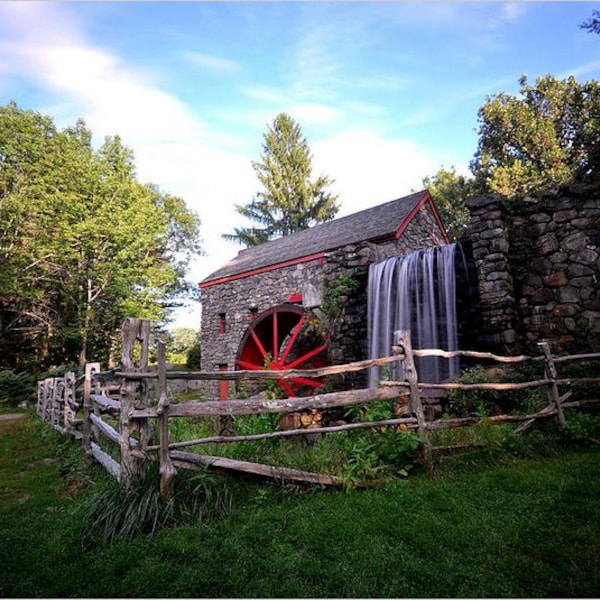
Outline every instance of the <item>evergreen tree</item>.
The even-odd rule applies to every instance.
[[[321,176],[312,181],[312,158],[308,144],[299,125],[287,114],[279,113],[264,135],[263,151],[260,162],[253,161],[252,166],[263,188],[248,205],[236,205],[236,211],[256,224],[255,226],[236,228],[234,234],[224,234],[223,238],[248,246],[258,245],[276,237],[286,235],[332,219],[339,209],[336,196],[326,190],[334,182],[327,177]]]

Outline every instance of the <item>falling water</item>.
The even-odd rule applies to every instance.
[[[368,341],[370,359],[392,355],[393,333],[398,330],[410,330],[413,349],[438,348],[450,351],[458,349],[455,277],[455,261],[456,243],[439,247],[423,249],[402,257],[393,257],[370,266],[368,290]],[[420,381],[437,383],[452,377],[458,370],[458,360],[435,357],[422,357],[415,360]],[[393,366],[369,369],[369,385],[374,386],[380,379],[404,377],[400,363],[393,363]]]

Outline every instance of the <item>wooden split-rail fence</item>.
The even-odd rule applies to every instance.
[[[543,409],[528,415],[498,415],[485,418],[488,424],[521,423],[514,433],[522,433],[538,419],[554,417],[560,427],[565,424],[565,409],[598,406],[600,399],[569,401],[571,390],[561,394],[558,388],[586,384],[600,384],[600,378],[560,379],[555,365],[569,361],[599,359],[600,353],[553,357],[546,342],[540,342],[541,356],[501,356],[486,352],[460,351],[449,352],[437,349],[417,350],[411,347],[410,331],[396,331],[392,356],[311,370],[206,372],[196,371],[167,371],[164,343],[158,342],[158,369],[149,370],[150,321],[138,319],[126,319],[122,329],[123,347],[121,368],[103,373],[99,363],[87,363],[83,377],[77,380],[74,373],[38,382],[37,413],[59,431],[81,439],[84,450],[124,485],[133,477],[143,473],[148,459],[160,462],[160,494],[165,498],[172,496],[177,469],[233,471],[297,482],[335,485],[343,482],[329,475],[188,452],[184,448],[210,443],[230,443],[311,434],[324,434],[358,429],[403,426],[418,433],[422,441],[423,458],[427,461],[432,455],[431,432],[441,429],[474,425],[481,422],[481,416],[426,420],[423,399],[428,390],[519,390],[537,387],[547,388],[548,403]],[[277,399],[254,398],[228,401],[205,399],[183,403],[170,403],[169,382],[175,380],[216,380],[283,379],[303,377],[317,378],[388,365],[395,362],[403,362],[404,381],[381,381],[379,387],[318,394],[310,397]],[[406,405],[405,416],[377,421],[361,421],[307,429],[276,429],[270,432],[250,435],[219,435],[171,443],[169,433],[169,420],[183,417],[218,418],[271,413],[286,414],[366,404],[378,400],[395,400]],[[414,358],[423,356],[460,357],[513,364],[529,361],[544,361],[546,374],[543,379],[517,383],[419,383]],[[106,441],[113,443],[112,452],[106,449]]]

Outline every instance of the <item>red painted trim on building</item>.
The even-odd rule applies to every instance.
[[[199,288],[206,288],[215,285],[224,283],[278,269],[303,263],[318,259],[322,261],[325,255],[325,251],[307,256],[267,266],[237,274],[220,278],[218,279],[199,284]]]
[[[221,380],[219,385],[220,393],[220,400],[229,400],[229,380]],[[219,371],[224,372],[228,371],[228,367],[227,364],[219,364]]]
[[[291,303],[302,303],[303,299],[303,297],[301,293],[291,295],[288,299],[288,302]]]
[[[439,214],[429,191],[426,191],[418,203],[409,214],[396,232],[396,238],[400,238],[414,218],[426,203],[430,205],[435,219],[447,243],[451,242],[449,236],[442,222]]]
[[[444,236],[446,243],[451,243],[451,239],[443,223],[437,208],[433,200],[432,196],[428,193],[429,201],[432,211],[437,222]]]

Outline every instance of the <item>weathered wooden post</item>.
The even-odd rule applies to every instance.
[[[404,364],[405,378],[409,385],[409,410],[417,418],[417,431],[423,442],[423,452],[425,460],[429,462],[431,458],[431,443],[428,433],[423,406],[420,395],[418,385],[418,376],[413,355],[410,331],[401,330],[394,333],[395,345],[402,347],[404,354]]]
[[[160,464],[160,493],[163,500],[168,501],[172,496],[174,492],[175,479],[177,471],[172,462],[169,451],[169,400],[167,390],[166,365],[166,350],[164,342],[159,341],[158,346],[158,370],[159,378],[158,401],[157,412],[159,424],[160,444],[159,456]]]
[[[64,374],[64,388],[63,425],[65,433],[71,433],[73,426],[73,422],[76,415],[76,374],[70,371]]]
[[[548,385],[547,391],[549,403],[555,406],[557,411],[556,420],[558,425],[562,427],[565,423],[565,419],[557,383],[557,373],[554,361],[547,341],[542,341],[537,343],[544,355],[544,359],[546,376],[551,381]]]
[[[82,406],[83,410],[82,443],[84,450],[87,454],[91,454],[91,446],[92,424],[90,420],[90,415],[92,412],[92,401],[91,397],[92,391],[92,383],[94,375],[100,372],[100,363],[87,363],[85,366],[85,371]]]
[[[45,422],[51,424],[51,414],[52,400],[54,392],[54,378],[47,378],[44,383],[45,383],[44,390],[45,393],[43,401],[42,412],[42,417]]]
[[[53,390],[50,405],[50,415],[49,413],[50,423],[54,429],[60,432],[61,430],[60,422],[63,410],[64,394],[64,377],[54,377]]]
[[[120,435],[119,442],[121,457],[120,484],[127,485],[132,477],[144,474],[144,463],[143,459],[135,455],[130,441],[131,435],[135,430],[139,431],[142,451],[148,444],[150,434],[147,420],[135,422],[132,418],[132,414],[135,408],[145,408],[147,404],[146,382],[137,383],[125,375],[125,379],[121,389]],[[122,355],[122,368],[125,373],[145,372],[148,368],[150,328],[150,321],[137,318],[129,318],[124,321],[122,328],[122,338],[123,342]],[[139,341],[140,347],[140,359],[138,363],[134,363],[134,348]],[[136,398],[138,389],[140,389],[140,406],[136,406]]]
[[[37,396],[36,411],[39,417],[43,417],[43,408],[44,404],[45,392],[46,380],[39,380],[37,386]]]

